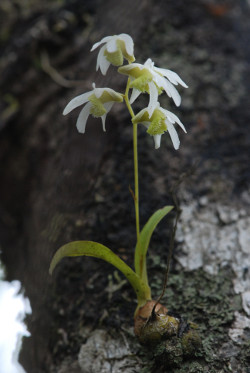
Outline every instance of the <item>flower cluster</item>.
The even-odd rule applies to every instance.
[[[132,91],[129,101],[131,106],[141,93],[149,93],[149,102],[147,107],[131,118],[134,125],[141,123],[147,128],[147,133],[153,136],[156,149],[160,147],[162,133],[168,132],[173,143],[175,149],[178,149],[180,144],[179,138],[174,126],[175,122],[186,132],[185,128],[177,116],[169,111],[161,107],[159,101],[159,96],[164,92],[173,100],[176,106],[180,106],[181,98],[175,86],[180,85],[187,89],[187,86],[181,78],[174,72],[170,70],[156,67],[151,59],[147,59],[144,64],[134,63],[135,59],[134,54],[134,44],[132,38],[126,34],[104,37],[100,42],[94,44],[91,50],[92,51],[101,46],[97,59],[96,71],[100,68],[103,75],[105,75],[110,65],[119,66],[118,72],[128,76],[128,86]],[[101,117],[104,131],[105,131],[105,122],[106,116],[115,102],[122,102],[125,95],[117,92],[109,88],[96,88],[93,83],[93,90],[76,97],[71,100],[64,110],[64,116],[74,109],[86,103],[87,103],[81,111],[76,124],[79,132],[84,133],[89,113],[96,117]],[[128,64],[123,66],[124,59],[128,60]]]

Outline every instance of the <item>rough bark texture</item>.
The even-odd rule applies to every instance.
[[[169,287],[166,297],[166,306],[199,323],[204,342],[201,355],[183,363],[169,372],[249,372],[249,319],[241,297],[249,290],[249,256],[242,237],[249,239],[249,166],[249,72],[249,5],[247,1],[188,1],[112,0],[44,2],[34,1],[24,7],[22,1],[1,1],[0,70],[1,77],[0,154],[1,179],[0,190],[0,240],[3,259],[7,267],[9,279],[20,278],[31,303],[33,312],[28,322],[32,337],[25,340],[21,360],[28,373],[39,372],[114,372],[165,371],[161,363],[138,345],[130,332],[135,304],[134,294],[128,285],[106,264],[87,258],[64,260],[51,280],[47,273],[52,255],[60,245],[75,239],[91,239],[107,245],[132,265],[135,240],[133,202],[127,187],[133,184],[132,153],[132,136],[129,119],[123,105],[117,107],[107,118],[107,133],[102,133],[100,120],[89,119],[85,136],[79,135],[75,127],[76,114],[63,118],[61,112],[70,98],[91,88],[92,82],[120,90],[125,79],[118,78],[114,68],[106,78],[95,72],[96,54],[89,51],[93,43],[108,35],[124,32],[129,33],[135,40],[135,54],[139,63],[151,56],[157,65],[176,71],[191,88],[182,92],[183,102],[179,112],[166,99],[161,102],[180,116],[188,131],[187,135],[181,135],[181,150],[175,152],[165,134],[160,150],[154,151],[152,140],[141,128],[139,132],[139,146],[142,225],[157,208],[171,202],[170,190],[179,180],[182,173],[189,173],[176,192],[184,209]],[[155,298],[160,292],[170,232],[163,223],[153,238],[149,256],[150,278]],[[226,257],[214,254],[233,228],[240,236],[229,240],[233,248]],[[245,318],[239,339],[232,334],[240,317]],[[234,268],[232,257],[242,251],[242,268]],[[205,242],[191,239],[200,235],[196,231],[195,218],[199,223]],[[232,281],[242,276],[240,291]],[[215,241],[206,233],[215,228]],[[229,214],[229,210],[237,213],[236,218]],[[246,226],[242,232],[238,224]],[[218,236],[223,228],[224,236]]]

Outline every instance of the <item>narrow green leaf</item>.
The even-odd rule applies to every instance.
[[[130,283],[134,289],[137,295],[138,303],[140,304],[151,298],[150,289],[130,267],[107,247],[99,243],[91,241],[75,241],[64,245],[58,249],[53,257],[50,265],[49,272],[51,274],[53,273],[54,269],[60,260],[65,257],[80,256],[88,256],[98,258],[103,260],[111,264],[123,273]]]
[[[135,249],[135,271],[144,282],[148,284],[147,275],[146,260],[146,256],[151,237],[155,229],[158,224],[173,208],[173,206],[165,206],[165,207],[156,211],[149,219],[141,231],[140,236]]]

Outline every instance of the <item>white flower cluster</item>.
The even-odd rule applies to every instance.
[[[129,77],[131,91],[130,104],[133,104],[140,94],[145,92],[149,94],[149,102],[148,107],[142,110],[131,119],[134,124],[142,123],[147,129],[147,131],[154,139],[156,149],[160,147],[162,133],[168,132],[173,143],[175,149],[179,148],[180,143],[178,135],[173,124],[176,123],[186,132],[185,128],[177,116],[169,111],[162,108],[158,101],[159,95],[164,91],[174,102],[177,107],[181,102],[181,98],[175,86],[179,84],[186,88],[188,87],[179,76],[174,72],[170,70],[156,67],[150,58],[144,64],[134,63],[135,59],[134,54],[134,44],[132,38],[126,34],[104,37],[100,42],[94,44],[91,50],[92,51],[101,46],[97,59],[96,71],[100,68],[103,75],[105,75],[110,65],[119,66],[118,72]],[[87,103],[80,113],[77,122],[77,127],[78,131],[84,133],[89,113],[96,117],[101,117],[103,125],[103,129],[105,132],[105,121],[107,113],[110,111],[114,103],[123,101],[124,95],[108,88],[96,88],[93,83],[93,90],[76,97],[70,101],[64,110],[63,114],[65,115],[80,105]],[[123,65],[124,59],[128,60],[128,65]]]

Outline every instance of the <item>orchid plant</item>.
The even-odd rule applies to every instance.
[[[180,106],[181,98],[175,86],[180,85],[186,88],[188,87],[177,74],[170,70],[156,67],[150,58],[143,64],[135,63],[133,38],[126,34],[105,37],[91,48],[91,52],[100,47],[97,59],[96,70],[100,69],[102,74],[106,75],[110,65],[118,67],[118,73],[128,76],[124,93],[117,92],[110,88],[97,88],[93,82],[93,89],[74,98],[68,103],[63,112],[64,116],[84,104],[77,119],[76,127],[80,133],[85,133],[86,125],[89,115],[102,120],[103,131],[105,131],[106,116],[114,104],[124,102],[131,117],[131,125],[133,129],[134,175],[134,189],[132,193],[134,201],[136,228],[136,241],[134,255],[134,270],[130,267],[126,263],[107,247],[99,243],[91,241],[78,241],[67,243],[57,250],[51,262],[50,269],[51,274],[58,263],[63,257],[80,256],[88,256],[102,259],[111,264],[124,274],[132,286],[136,294],[138,306],[136,312],[148,302],[152,302],[150,287],[148,281],[146,257],[151,237],[158,223],[172,210],[174,206],[166,206],[155,212],[141,230],[139,215],[139,191],[138,168],[137,133],[138,124],[143,124],[146,128],[149,135],[153,137],[155,148],[159,149],[161,142],[161,136],[165,133],[169,134],[175,149],[179,149],[180,141],[174,124],[178,124],[185,133],[185,127],[176,115],[160,106],[159,97],[164,91],[173,100],[176,106]],[[137,113],[133,111],[132,105],[142,92],[148,94],[149,98],[148,106]],[[125,59],[129,64],[123,65]]]

